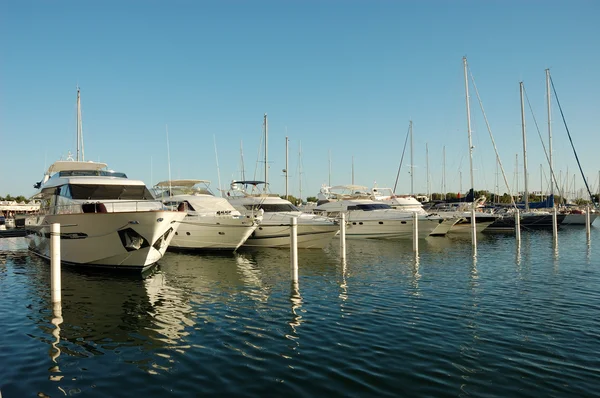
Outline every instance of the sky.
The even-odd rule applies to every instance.
[[[600,83],[600,1],[587,1],[388,1],[376,0],[232,1],[12,1],[0,0],[0,195],[34,195],[33,185],[53,162],[76,153],[76,86],[80,87],[85,160],[99,161],[149,185],[171,178],[209,179],[214,192],[236,179],[264,179],[263,116],[268,115],[268,158],[270,191],[285,194],[285,136],[289,137],[288,161],[289,195],[316,196],[322,184],[393,187],[398,173],[397,194],[424,193],[442,191],[443,175],[447,192],[465,192],[471,187],[463,57],[468,60],[473,153],[473,188],[509,192],[496,165],[492,142],[473,84],[477,87],[510,190],[523,190],[524,176],[519,84],[522,80],[532,109],[525,103],[529,191],[548,190],[549,167],[541,144],[549,145],[545,71],[548,67],[579,159],[593,191],[598,190],[600,135],[598,118]],[[579,191],[584,185],[553,93],[551,118],[554,170],[562,185]],[[413,123],[412,164],[410,143],[404,148],[410,119]]]

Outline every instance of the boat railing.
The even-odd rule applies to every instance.
[[[152,211],[167,210],[160,200],[133,200],[129,201],[119,200],[117,201],[93,201],[52,206],[46,209],[41,209],[39,214],[71,214],[94,213],[110,213],[131,212]]]

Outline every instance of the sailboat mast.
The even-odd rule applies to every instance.
[[[429,201],[429,199],[431,194],[430,189],[431,191],[430,182],[429,163],[429,158],[428,143],[426,143],[426,158],[427,178],[427,197]]]
[[[245,169],[243,151],[243,142],[241,139],[240,144],[240,151],[241,169],[241,180],[244,181],[245,181]]]
[[[529,211],[528,188],[527,162],[526,137],[526,129],[524,107],[524,98],[523,94],[524,90],[523,82],[520,82],[520,92],[521,110],[522,128],[523,150],[524,174],[524,187],[525,207],[525,211]]]
[[[267,115],[265,112],[264,117],[264,122],[265,140],[264,144],[265,148],[264,158],[265,168],[265,184],[264,188],[266,192],[268,185],[268,126]]]
[[[288,198],[288,147],[289,139],[287,135],[285,138],[285,171],[284,169],[285,175],[285,195],[286,201]]]
[[[81,115],[80,94],[80,90],[77,86],[77,98],[76,102],[77,106],[76,113],[76,127],[77,143],[76,156],[76,160],[79,161],[83,160],[82,157],[82,146],[81,123]]]
[[[331,150],[329,150],[329,165],[328,182],[328,186],[331,187]],[[599,174],[600,176],[600,173]]]
[[[548,125],[549,145],[549,150],[550,184],[550,194],[553,195],[554,193],[554,185],[553,180],[554,176],[553,167],[553,161],[552,138],[551,115],[551,103],[550,82],[550,78],[549,69],[546,69],[546,80],[547,102]]]
[[[471,121],[470,116],[469,93],[468,75],[467,72],[468,70],[466,57],[463,57],[463,62],[465,85],[465,96],[466,100],[467,120],[468,140],[469,150],[470,172],[470,179],[471,187],[474,195],[474,184],[473,161],[473,147],[472,142]],[[475,197],[473,197],[471,212],[472,241],[472,246],[475,251],[476,249],[476,231],[475,208]]]
[[[299,143],[299,185],[300,197],[299,197],[301,204],[302,202],[302,177],[303,173],[302,164],[302,149],[301,140]]]
[[[413,141],[413,123],[411,119],[410,124],[410,135],[411,155],[411,163],[410,167],[411,183],[411,196],[415,197],[414,196],[414,167],[413,152],[414,148]]]
[[[446,155],[445,146],[443,146],[443,168],[442,173],[443,171],[442,178],[442,192],[444,200],[446,200],[446,177],[445,173],[446,159]]]
[[[354,185],[354,156],[352,156],[351,174],[351,184]]]

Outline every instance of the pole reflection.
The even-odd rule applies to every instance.
[[[61,302],[53,303],[53,316],[51,322],[55,327],[52,331],[52,336],[54,337],[54,341],[51,343],[50,356],[52,362],[56,364],[49,369],[50,373],[51,373],[49,377],[50,381],[61,381],[64,376],[60,374],[61,372],[58,363],[57,358],[61,355],[61,351],[58,345],[60,342],[60,333],[61,329],[60,326],[63,322],[62,311],[62,306]]]

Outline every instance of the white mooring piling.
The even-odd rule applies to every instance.
[[[515,235],[517,244],[520,245],[521,241],[520,224],[520,213],[519,209],[516,209],[515,214]]]
[[[61,302],[61,264],[60,241],[60,223],[53,223],[51,226],[51,293],[51,299],[53,303]]]
[[[555,249],[558,245],[558,226],[557,213],[557,209],[555,206],[553,209],[552,219],[553,237],[553,242]]]
[[[591,241],[591,226],[590,219],[591,221],[590,212],[590,208],[588,205],[586,208],[586,221],[585,219],[586,225],[586,235],[588,243]]]
[[[341,212],[340,217],[340,256],[341,260],[345,260],[346,258],[346,226],[345,213]]]
[[[418,242],[419,237],[418,224],[418,214],[415,212],[413,212],[413,250],[415,253],[418,252],[419,247]]]
[[[291,217],[290,221],[291,225],[290,232],[290,258],[291,274],[291,278],[293,282],[298,282],[298,257],[297,234],[297,217]]]
[[[471,209],[471,228],[472,248],[473,254],[476,255],[477,253],[477,240],[476,217],[474,204]]]

